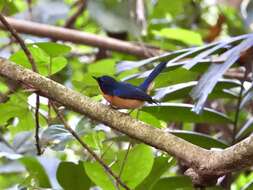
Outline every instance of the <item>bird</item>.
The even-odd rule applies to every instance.
[[[144,82],[139,85],[140,86],[135,86],[129,83],[115,80],[113,77],[106,75],[99,77],[92,76],[97,82],[99,86],[103,96],[110,104],[113,108],[120,109],[137,109],[143,106],[145,102],[147,102],[153,104],[157,104],[158,102],[159,101],[153,99],[148,93],[150,87],[153,81],[161,72],[166,66],[167,62],[160,62],[154,69],[144,81]]]

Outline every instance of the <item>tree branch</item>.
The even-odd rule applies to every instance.
[[[139,140],[160,150],[164,151],[173,156],[174,156],[183,161],[196,172],[200,175],[220,176],[230,172],[246,168],[252,166],[253,154],[253,135],[252,135],[240,142],[224,150],[207,150],[199,147],[160,129],[154,128],[148,125],[138,121],[123,113],[112,109],[107,106],[100,103],[96,102],[85,96],[49,79],[22,67],[7,60],[0,59],[0,75],[16,80],[33,87],[39,91],[42,95],[59,102],[70,109],[100,122],[131,137]]]
[[[42,37],[47,37],[52,39],[57,40],[67,41],[75,43],[88,45],[106,49],[116,51],[133,55],[140,57],[146,57],[145,50],[141,46],[128,42],[119,40],[112,38],[99,36],[97,35],[91,34],[81,31],[54,26],[28,21],[15,19],[9,17],[5,17],[9,24],[14,28],[20,33],[29,34]],[[158,50],[150,47],[150,51],[158,52]],[[5,27],[0,23],[0,28],[5,29]]]
[[[75,23],[75,22],[79,16],[83,13],[86,7],[87,2],[86,1],[88,0],[83,0],[79,1],[78,5],[79,3],[79,5],[76,12],[71,16],[67,19],[64,25],[65,28],[73,28],[73,26]]]

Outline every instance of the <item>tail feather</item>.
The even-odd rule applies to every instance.
[[[157,65],[147,78],[145,80],[139,87],[144,91],[146,91],[151,83],[161,72],[165,67],[167,63],[168,62],[162,62],[158,65]]]

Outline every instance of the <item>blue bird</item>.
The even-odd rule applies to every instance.
[[[153,103],[157,103],[157,101],[153,99],[152,98],[147,92],[152,82],[161,72],[166,66],[167,62],[162,62],[155,67],[155,68],[145,80],[143,83],[138,86],[135,86],[129,83],[116,81],[115,79],[109,76],[93,77],[98,83],[101,90],[103,96],[112,106],[113,107],[121,109],[135,109],[140,107],[145,103],[143,102]]]

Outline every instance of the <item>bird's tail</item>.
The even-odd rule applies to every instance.
[[[144,91],[146,91],[147,90],[149,86],[152,82],[161,72],[165,67],[167,63],[168,62],[162,62],[158,65],[157,65],[147,78],[145,80],[139,87]]]

